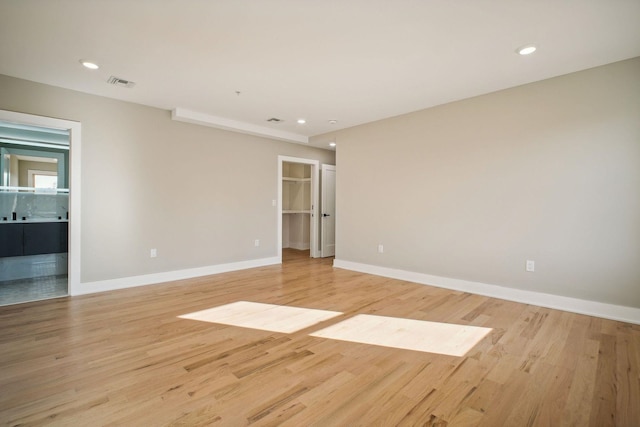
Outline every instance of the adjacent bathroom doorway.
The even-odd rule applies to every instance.
[[[66,296],[77,292],[80,279],[80,136],[81,128],[80,123],[71,121],[0,110],[0,228],[0,305],[4,305]]]

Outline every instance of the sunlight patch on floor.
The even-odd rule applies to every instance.
[[[463,356],[493,329],[489,328],[390,317],[360,314],[311,334],[311,336],[337,340],[354,342],[389,347],[455,356]]]
[[[267,304],[243,301],[233,303],[179,316],[179,318],[196,320],[227,325],[284,333],[293,333],[342,314],[341,312]]]
[[[310,334],[315,337],[402,349],[456,356],[463,356],[493,329],[488,328],[373,315],[360,314]],[[242,301],[232,303],[179,316],[181,318],[282,333],[292,333],[344,314],[340,312]]]

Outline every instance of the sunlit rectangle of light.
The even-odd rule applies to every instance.
[[[243,301],[232,303],[179,316],[179,318],[196,320],[208,322],[275,332],[291,333],[343,314],[340,312],[285,306]]]
[[[418,351],[456,356],[463,356],[493,329],[488,328],[408,319],[360,314],[311,334],[311,336],[331,339]]]

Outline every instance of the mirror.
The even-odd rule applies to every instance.
[[[69,131],[10,123],[0,121],[0,188],[5,190],[24,191],[54,191],[68,188],[69,140]]]
[[[0,223],[16,221],[21,222],[46,221],[64,221],[68,219],[69,177],[69,131],[0,121]]]

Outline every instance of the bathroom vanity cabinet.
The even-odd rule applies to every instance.
[[[64,221],[56,222],[36,222],[4,223],[0,224],[0,257],[4,257],[21,256],[68,252],[68,222]]]

